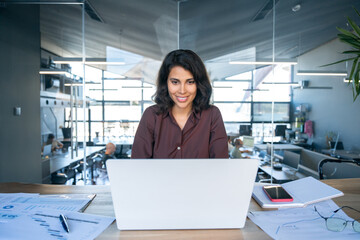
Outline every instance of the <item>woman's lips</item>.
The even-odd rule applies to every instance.
[[[184,102],[189,98],[187,97],[180,97],[178,96],[176,97],[179,102]]]

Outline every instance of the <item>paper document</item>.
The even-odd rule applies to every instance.
[[[325,239],[329,240],[334,239],[348,240],[353,239],[360,239],[360,233],[354,231],[351,225],[349,223],[343,232],[337,232],[329,231],[326,227],[325,220],[319,216],[319,215],[314,209],[315,205],[317,209],[324,217],[329,217],[333,215],[333,211],[339,208],[332,200],[325,201],[310,205],[304,208],[298,208],[282,209],[274,211],[257,211],[248,213],[248,217],[271,237],[278,240],[287,239],[295,240],[312,239]],[[335,216],[351,221],[352,219],[347,216],[341,209]]]
[[[53,209],[69,211],[80,211],[84,209],[92,200],[95,196],[94,194],[90,195],[54,195],[45,195],[20,193],[16,193],[12,194],[0,194],[0,210],[22,210],[45,209]]]
[[[1,239],[25,239],[29,240],[48,239],[68,240],[75,239],[89,240],[95,238],[109,226],[115,219],[112,217],[100,216],[82,213],[74,212],[61,211],[49,209],[44,209],[42,210],[12,211],[12,212],[0,210],[0,227]],[[70,231],[69,234],[64,230],[59,219],[59,214],[64,214],[67,218]]]
[[[281,208],[298,207],[302,207],[312,203],[318,202],[345,195],[340,191],[312,177],[307,177],[301,179],[282,184],[281,185],[293,198],[293,202],[272,202],[266,194],[262,188],[265,184],[255,183],[253,193],[253,197],[258,203],[261,207],[266,208]]]

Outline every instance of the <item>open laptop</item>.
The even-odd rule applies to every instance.
[[[112,197],[118,229],[123,230],[175,229],[212,229],[243,228],[245,223],[255,179],[259,163],[257,159],[114,159],[106,162],[111,187]]]
[[[51,156],[51,154],[52,144],[47,144],[49,145],[45,145],[43,149],[43,154],[44,158],[46,156]]]

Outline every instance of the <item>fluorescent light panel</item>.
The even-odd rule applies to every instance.
[[[65,83],[64,86],[78,86],[82,87],[84,85],[81,83]]]
[[[154,88],[151,86],[122,86],[122,88]]]
[[[213,88],[232,88],[232,86],[213,86]]]
[[[71,74],[65,70],[59,69],[58,70],[54,69],[40,69],[39,74],[65,74],[63,75],[67,74]]]
[[[347,76],[347,72],[340,72],[324,71],[299,71],[298,70],[297,75],[302,76]]]
[[[275,65],[279,64],[296,65],[297,63],[297,61],[295,60],[279,60],[275,61],[263,60],[259,60],[257,61],[229,61],[229,64],[247,65]]]
[[[298,83],[296,82],[262,82],[262,84],[269,84],[270,86],[270,84],[285,85],[298,85]]]
[[[92,65],[90,64],[101,65],[124,65],[125,63],[123,59],[115,59],[97,58],[86,58],[85,60],[85,64]],[[57,57],[53,59],[53,62],[59,64],[81,63],[82,63],[82,58],[63,58]]]

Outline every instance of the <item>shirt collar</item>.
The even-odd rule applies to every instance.
[[[193,108],[191,115],[190,114],[190,118],[194,123],[195,119],[195,118],[199,120],[201,117],[201,112],[195,112],[195,111]],[[171,115],[169,110],[163,114],[163,118],[170,117],[172,120],[173,118],[172,113]]]

